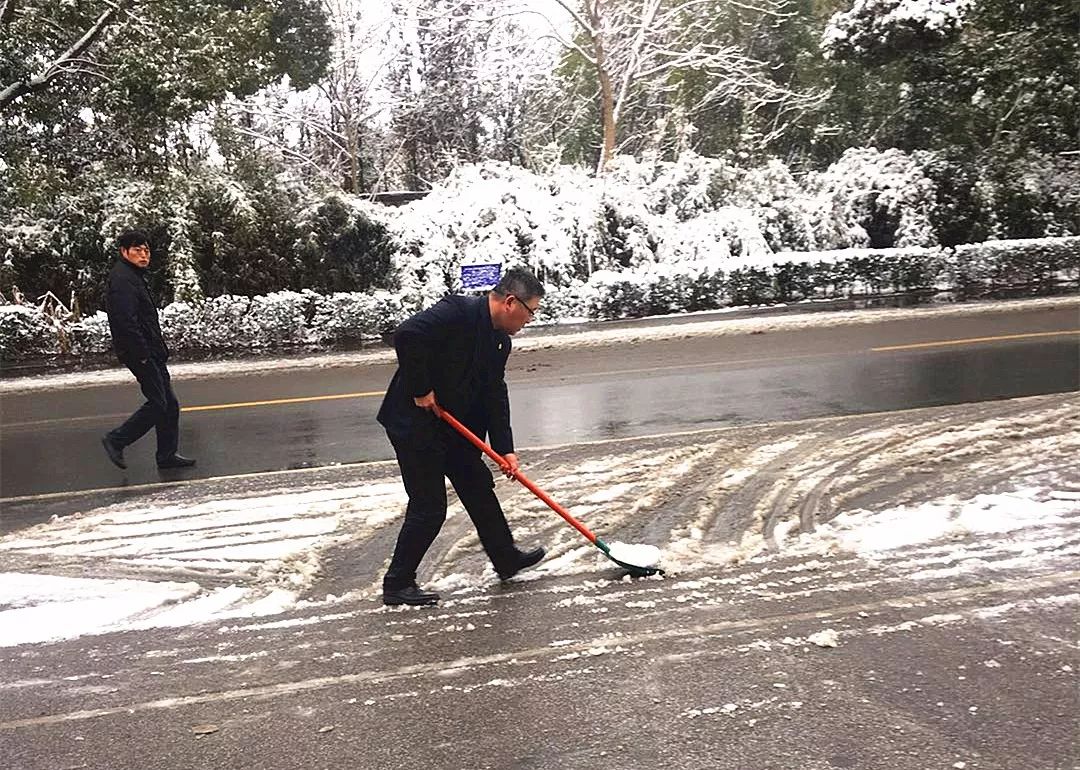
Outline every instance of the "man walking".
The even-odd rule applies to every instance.
[[[399,366],[391,381],[377,417],[393,445],[408,498],[405,517],[383,585],[383,602],[387,605],[433,605],[440,599],[437,593],[421,590],[416,582],[416,569],[445,521],[447,501],[444,477],[449,479],[475,527],[483,547],[500,578],[506,580],[543,559],[545,551],[541,546],[525,552],[517,548],[494,490],[494,479],[479,450],[433,413],[435,404],[449,411],[480,437],[489,436],[493,450],[504,456],[513,471],[518,468],[511,429],[505,367],[511,348],[510,338],[535,317],[545,287],[525,269],[509,269],[492,292],[480,297],[448,296],[400,324],[393,337]]]
[[[151,255],[148,239],[142,231],[130,230],[121,234],[117,240],[120,256],[109,274],[106,297],[106,307],[114,349],[118,358],[135,376],[147,400],[125,423],[103,436],[102,442],[109,459],[119,468],[126,469],[122,450],[140,438],[152,428],[156,429],[157,447],[156,458],[159,469],[184,468],[195,465],[195,460],[177,454],[179,431],[179,404],[173,391],[166,363],[169,353],[160,328],[157,310],[146,282],[145,274]]]

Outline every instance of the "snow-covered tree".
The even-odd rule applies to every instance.
[[[909,54],[914,50],[939,47],[952,41],[958,36],[974,0],[856,0],[850,11],[836,13],[830,20],[822,37],[821,45],[824,55],[829,58],[857,60],[878,63]]]
[[[936,245],[937,241],[932,222],[932,211],[935,204],[935,185],[925,174],[920,160],[895,149],[881,151],[868,148],[852,148],[823,173],[810,176],[809,185],[813,200],[807,203],[815,224],[816,242],[811,245],[814,250],[853,248],[886,248]]]
[[[480,143],[483,129],[479,118],[483,111],[480,69],[481,52],[490,43],[491,25],[477,25],[470,18],[480,4],[464,0],[404,0],[396,5],[399,58],[392,66],[390,86],[394,99],[392,103],[392,128],[400,143],[404,178],[407,186],[413,189],[424,189],[447,174],[456,163],[475,162],[480,159]]]
[[[271,86],[243,99],[230,99],[219,108],[212,123],[211,134],[228,161],[250,153],[271,152],[302,176],[318,185],[330,185],[357,195],[382,188],[380,152],[385,152],[388,97],[384,87],[388,67],[398,52],[386,43],[387,31],[391,23],[389,2],[374,0],[322,0],[333,35],[329,65],[325,73],[311,88],[299,93],[282,85]]]
[[[81,170],[94,160],[143,174],[187,159],[189,120],[229,95],[247,95],[287,75],[295,86],[305,87],[319,77],[326,66],[329,32],[319,0],[255,0],[240,7],[226,0],[192,4],[170,0],[152,3],[89,1],[24,0],[8,5],[0,27],[0,111],[5,121],[0,146],[9,162],[38,157],[53,168]]]
[[[756,25],[788,15],[787,0],[764,0],[749,6],[726,0],[554,0],[569,13],[576,27],[574,36],[563,36],[570,63],[591,74],[600,126],[598,171],[605,171],[615,154],[634,144],[641,144],[642,135],[655,132],[673,131],[688,146],[685,136],[695,129],[689,119],[695,111],[736,100],[752,111],[768,105],[785,104],[795,110],[816,102],[819,96],[795,90],[770,77],[770,63],[755,55],[755,37],[738,24],[732,10],[750,9]],[[631,133],[623,125],[633,112],[653,116],[652,126],[646,129],[639,120]],[[670,109],[681,102],[672,96],[680,92],[694,95],[693,103]],[[666,124],[673,115],[677,124]]]

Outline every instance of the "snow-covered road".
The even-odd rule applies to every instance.
[[[874,560],[898,549],[923,549],[903,563],[906,577],[986,570],[1039,568],[1049,561],[1075,561],[1080,545],[1080,476],[1072,459],[1080,454],[1080,401],[1074,393],[998,402],[560,447],[536,455],[529,476],[603,537],[660,546],[669,580],[719,580],[731,564],[796,556],[812,562],[834,558]],[[156,490],[127,503],[100,505],[0,539],[0,645],[15,645],[119,630],[268,616],[298,607],[334,614],[373,598],[405,498],[392,463],[278,475],[255,491],[228,480]],[[547,546],[545,562],[519,579],[539,583],[556,577],[580,584],[619,577],[597,551],[526,490],[503,480],[500,493],[519,541]],[[459,505],[455,504],[421,577],[455,601],[492,592],[497,582]]]

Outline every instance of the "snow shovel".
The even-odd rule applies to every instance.
[[[557,513],[594,545],[609,559],[628,571],[632,576],[641,577],[664,572],[659,568],[660,552],[655,546],[614,543],[610,545],[598,537],[529,479],[519,470],[511,471],[507,461],[447,411],[435,404],[432,408],[435,414],[446,422],[499,465],[501,470],[519,482]]]

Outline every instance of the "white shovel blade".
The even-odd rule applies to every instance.
[[[645,569],[655,569],[659,566],[662,556],[660,549],[654,546],[642,544],[629,544],[618,542],[609,543],[610,556],[619,562]]]

